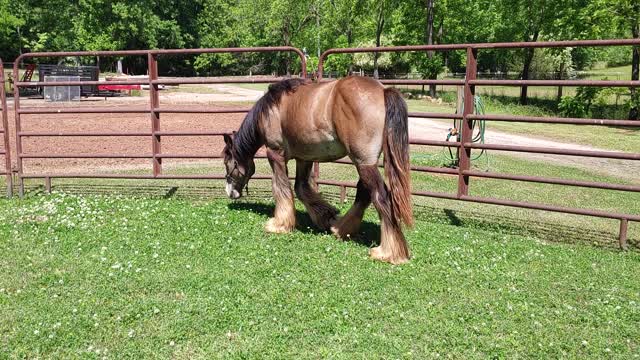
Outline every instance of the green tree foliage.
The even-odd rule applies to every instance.
[[[640,1],[634,0],[294,0],[50,0],[0,0],[0,55],[7,63],[23,52],[75,50],[117,50],[155,48],[239,47],[262,46],[293,46],[307,51],[309,64],[317,64],[320,52],[333,47],[375,46],[513,41],[533,41],[625,37],[640,37]],[[480,71],[517,71],[524,80],[541,71],[565,74],[573,69],[580,70],[599,62],[615,65],[632,64],[633,80],[638,78],[640,53],[627,47],[618,49],[492,50],[479,52],[478,65]],[[176,57],[161,63],[161,72],[175,74],[257,74],[295,74],[301,71],[301,65],[295,54],[285,53],[212,54]],[[361,69],[370,72],[417,72],[424,78],[435,79],[445,69],[456,72],[464,72],[466,57],[465,51],[431,52],[400,54],[333,55],[327,61],[326,68],[342,75]],[[135,72],[146,70],[146,60],[125,58],[125,66]],[[527,87],[522,89],[521,100],[526,103]],[[637,108],[631,107],[630,117],[637,116]],[[102,66],[114,61],[105,59]]]

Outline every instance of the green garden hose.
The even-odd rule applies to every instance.
[[[436,164],[443,164],[448,167],[458,167],[459,161],[458,148],[455,154],[454,154],[450,147],[445,147],[440,154],[426,155],[428,154],[414,154],[411,158],[423,163],[428,163],[435,167]],[[472,121],[472,142],[484,144],[485,142],[486,121],[482,120]],[[461,135],[458,129],[460,129],[462,124],[462,119],[456,119],[453,124],[453,128],[449,129],[446,139],[448,142],[453,136],[458,143],[461,139]],[[476,114],[485,114],[485,107],[481,97],[479,96],[474,96],[474,106]],[[478,156],[472,157],[472,161],[476,161],[484,156],[486,160],[486,170],[489,170],[489,155],[483,148]]]
[[[484,144],[485,142],[486,120],[474,120],[471,125],[472,131],[472,143],[477,143]],[[452,136],[456,136],[456,141],[461,142],[461,134],[457,129],[462,129],[462,119],[454,119],[453,128],[447,136],[447,142]],[[481,115],[485,114],[485,108],[481,96],[474,96],[474,102],[475,114]],[[450,148],[448,148],[449,154],[449,159],[456,167],[459,162],[459,156],[458,152],[454,155]],[[489,162],[488,155],[485,149],[482,149],[478,156],[472,157],[472,161],[478,160],[483,156],[485,156],[487,161],[487,168],[488,170]],[[464,111],[463,107],[461,110]]]

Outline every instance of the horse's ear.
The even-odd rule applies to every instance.
[[[230,135],[226,134],[224,134],[224,136],[223,134],[224,140],[226,144],[226,145],[230,146],[228,147],[232,146],[232,137]]]

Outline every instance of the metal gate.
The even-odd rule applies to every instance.
[[[527,123],[562,124],[640,127],[639,121],[540,117],[501,115],[474,115],[474,98],[477,86],[582,86],[605,87],[640,87],[640,81],[574,80],[477,80],[478,51],[489,49],[511,49],[610,46],[640,46],[640,38],[626,40],[607,40],[497,43],[432,45],[428,46],[405,46],[370,48],[354,48],[332,49],[325,51],[319,59],[318,78],[322,82],[324,63],[330,54],[345,54],[362,53],[466,50],[466,76],[464,80],[406,80],[402,79],[380,80],[385,85],[455,85],[464,87],[464,111],[460,114],[448,114],[413,112],[408,116],[419,118],[450,119],[462,119],[461,141],[456,142],[410,139],[410,144],[455,148],[459,150],[460,158],[458,169],[438,167],[412,166],[412,171],[441,174],[456,175],[458,182],[456,194],[425,191],[414,191],[413,195],[480,203],[616,219],[620,221],[619,236],[619,247],[627,248],[628,221],[640,222],[640,215],[609,212],[591,209],[582,209],[488,197],[469,196],[470,179],[474,177],[583,187],[633,192],[640,192],[640,186],[564,179],[477,171],[471,169],[471,150],[479,149],[615,159],[640,160],[640,153],[628,153],[608,151],[594,151],[561,149],[545,147],[515,146],[499,144],[482,144],[472,143],[472,122],[476,120],[522,122]],[[336,185],[343,188],[356,186],[352,183],[319,179],[318,184]]]
[[[18,67],[21,62],[29,58],[80,56],[147,56],[148,79],[142,80],[107,81],[14,82],[14,89],[16,144],[17,178],[20,196],[24,195],[24,178],[40,178],[45,180],[45,188],[50,191],[52,178],[108,178],[131,179],[224,179],[224,175],[163,175],[162,159],[221,159],[221,154],[194,154],[162,153],[161,148],[162,137],[207,136],[221,136],[228,133],[219,131],[162,131],[161,126],[160,113],[206,113],[210,114],[231,113],[246,113],[251,109],[245,107],[227,108],[217,108],[205,106],[176,107],[160,105],[159,86],[164,85],[198,84],[253,83],[274,83],[283,78],[257,79],[233,79],[189,78],[160,79],[158,73],[158,60],[159,56],[197,54],[289,52],[299,56],[301,63],[301,77],[306,77],[306,58],[301,50],[291,47],[255,47],[251,48],[215,48],[193,49],[156,50],[106,51],[84,52],[53,52],[29,53],[19,56],[14,63],[14,73],[18,74]],[[101,85],[149,85],[149,106],[97,107],[75,107],[53,108],[31,107],[25,108],[21,106],[19,92],[20,88],[38,86],[98,86]],[[149,130],[142,132],[35,132],[22,130],[22,114],[45,114],[52,117],[58,114],[81,114],[90,113],[96,114],[105,113],[137,114],[149,113]],[[136,137],[149,139],[150,153],[146,154],[133,153],[127,154],[104,153],[100,154],[59,154],[46,152],[40,153],[24,153],[22,141],[24,137],[86,137],[88,136],[101,138],[108,137]],[[24,173],[23,159],[147,159],[151,160],[152,175],[77,173],[73,174],[55,173]],[[253,176],[258,179],[270,179],[270,176]]]

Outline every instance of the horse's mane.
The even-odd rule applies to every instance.
[[[301,78],[294,78],[281,81],[270,85],[266,94],[260,98],[247,114],[240,128],[234,137],[234,143],[235,155],[238,160],[244,162],[249,157],[254,155],[264,142],[260,133],[258,125],[261,120],[267,119],[272,108],[279,105],[283,95],[295,92],[299,86],[309,83],[309,80]]]

